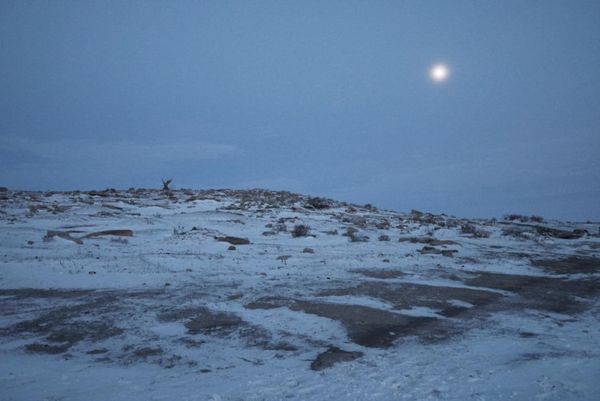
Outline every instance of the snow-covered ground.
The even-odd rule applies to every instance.
[[[216,190],[196,191],[111,190],[95,192],[44,193],[36,192],[0,192],[0,400],[596,400],[600,391],[600,241],[598,223],[577,224],[513,216],[510,220],[470,220],[418,212],[399,213],[281,192]]]

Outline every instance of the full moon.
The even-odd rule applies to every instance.
[[[439,63],[441,64],[436,64],[432,66],[429,72],[430,76],[431,79],[435,82],[442,82],[446,81],[450,73],[449,68],[444,64]]]

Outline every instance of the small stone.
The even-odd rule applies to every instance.
[[[230,245],[228,248],[229,251],[235,251],[237,249],[234,245]]]
[[[314,249],[306,247],[306,248],[303,249],[303,253],[308,253],[313,254],[315,253]]]

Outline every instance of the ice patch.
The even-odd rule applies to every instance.
[[[397,313],[410,316],[417,317],[428,317],[439,318],[444,319],[445,317],[437,313],[440,312],[427,307],[420,306],[416,306],[409,309],[404,309],[396,310]]]
[[[474,305],[470,303],[460,300],[451,299],[451,300],[446,301],[453,306],[464,308],[470,308],[474,307]]]

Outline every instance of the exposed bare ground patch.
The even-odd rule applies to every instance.
[[[290,309],[316,315],[338,321],[343,324],[350,339],[357,344],[368,347],[390,347],[398,337],[417,336],[430,340],[446,338],[446,331],[435,326],[436,318],[406,316],[383,310],[359,305],[336,304],[302,301],[291,304]]]
[[[570,256],[562,259],[536,259],[532,260],[532,265],[541,268],[547,272],[561,274],[570,274],[583,273],[588,274],[600,272],[600,258],[594,257]]]
[[[291,300],[285,298],[279,297],[261,297],[252,302],[248,303],[243,306],[247,309],[273,309],[285,306],[291,302]]]
[[[0,296],[9,296],[17,299],[32,298],[74,298],[86,296],[94,292],[93,290],[70,290],[48,289],[21,288],[23,289],[0,289]]]
[[[205,307],[195,307],[177,309],[161,313],[157,316],[159,321],[168,322],[181,321],[185,320],[184,324],[190,334],[228,334],[238,329],[242,325],[246,323],[235,314],[222,312],[213,311]]]
[[[266,330],[261,327],[251,324],[243,320],[233,313],[214,311],[204,307],[199,306],[195,307],[176,309],[160,313],[157,320],[164,322],[183,322],[190,335],[203,334],[217,336],[223,336],[235,333],[250,346],[255,346],[263,349],[289,351],[294,351],[298,348],[284,341],[274,341],[272,335]]]
[[[596,279],[582,280],[565,280],[557,278],[506,274],[483,272],[478,272],[475,277],[466,280],[465,283],[471,286],[483,287],[513,292],[518,297],[507,297],[508,305],[503,305],[504,308],[539,309],[559,313],[577,313],[586,310],[590,304],[585,299],[589,300],[600,294],[600,281]]]
[[[55,345],[40,343],[33,343],[26,345],[25,349],[28,353],[47,354],[58,354],[66,352],[70,348],[71,344],[63,344]]]
[[[392,279],[401,277],[407,274],[399,270],[381,269],[354,269],[350,271],[353,273],[361,274],[368,277],[372,278],[383,279]]]
[[[209,333],[230,333],[236,330],[239,326],[243,324],[243,320],[236,315],[229,313],[211,311],[206,309],[185,323],[185,326],[190,334]]]
[[[61,353],[84,341],[93,343],[103,341],[109,338],[121,335],[125,330],[115,323],[118,314],[123,312],[117,295],[112,292],[108,292],[57,290],[44,290],[21,289],[17,290],[3,290],[3,294],[13,296],[2,301],[2,311],[9,311],[11,315],[19,316],[22,312],[27,318],[0,330],[0,336],[8,337],[35,338],[36,342],[26,346],[26,351],[34,353]],[[42,308],[38,300],[43,300],[46,304]],[[31,314],[38,315],[31,319]]]
[[[294,311],[299,311],[339,321],[345,328],[349,338],[357,344],[368,347],[390,347],[394,341],[400,337],[415,335],[430,341],[447,338],[450,332],[441,326],[436,325],[439,319],[428,317],[419,317],[407,316],[392,312],[360,305],[327,303],[323,302],[284,300],[273,298],[268,299],[261,299],[245,306],[251,309],[267,309],[285,306]]]
[[[94,320],[82,319],[83,315],[102,313],[96,302],[87,302],[89,303],[59,307],[34,319],[22,321],[10,327],[0,331],[0,335],[9,336],[31,336],[35,337],[44,336],[46,343],[35,343],[27,345],[26,350],[35,353],[58,353],[65,352],[70,348],[82,341],[96,342],[105,340],[123,333],[123,329],[115,325],[110,319]]]
[[[477,306],[486,305],[499,299],[502,295],[496,292],[459,287],[452,287],[425,285],[410,283],[388,283],[376,281],[368,281],[353,287],[327,289],[318,293],[319,296],[344,295],[365,296],[380,299],[392,304],[397,309],[408,309],[414,306],[421,306],[439,310],[442,315],[457,315],[456,307],[448,301],[459,300]]]

